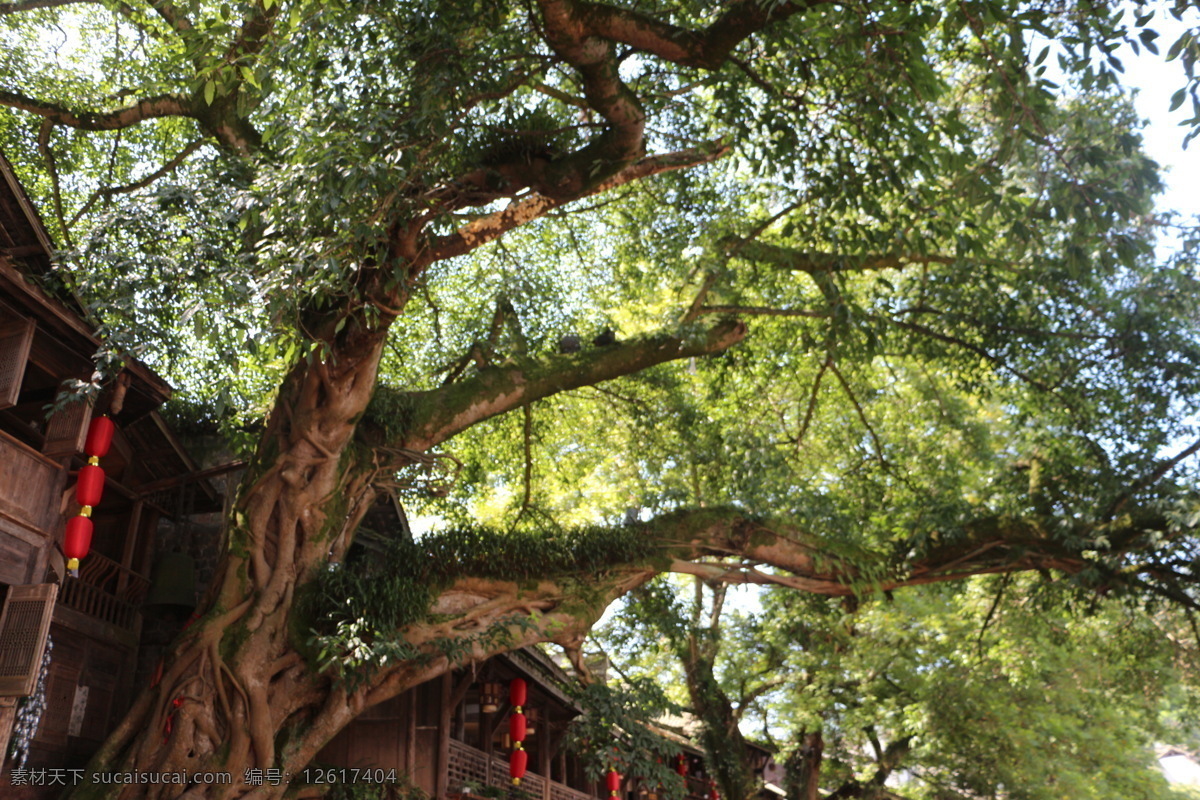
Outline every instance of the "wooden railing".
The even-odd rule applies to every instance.
[[[475,748],[452,739],[449,744],[448,782],[453,791],[459,791],[464,784],[486,785],[507,788],[511,786],[508,761],[500,758],[488,756]],[[525,795],[542,800],[596,800],[592,795],[569,788],[528,771],[521,781],[520,788]]]
[[[102,555],[93,552],[81,561],[79,578],[64,579],[59,597],[59,603],[88,615],[126,630],[134,630],[139,609],[149,587],[149,581],[141,575],[124,568],[118,563]]]
[[[551,781],[549,784],[549,800],[596,800],[593,796],[585,792],[579,791],[558,783]]]
[[[469,783],[479,786],[488,785],[488,757],[482,752],[451,738],[450,743],[448,771],[448,782],[454,791],[459,791],[463,785]]]
[[[493,756],[491,760],[491,768],[488,781],[489,785],[505,788],[511,787],[511,781],[508,761]],[[520,788],[526,796],[534,798],[544,799],[547,781],[539,775],[527,771],[520,784]]]

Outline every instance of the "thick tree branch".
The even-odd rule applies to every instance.
[[[765,3],[760,0],[740,0],[733,4],[702,32],[679,27],[637,12],[600,3],[572,3],[578,17],[583,20],[590,34],[627,45],[680,65],[713,70],[723,65],[735,47],[751,35],[774,23],[820,4],[825,1]]]
[[[545,42],[579,74],[587,105],[603,118],[606,124],[605,130],[589,144],[552,167],[548,176],[552,185],[542,193],[578,197],[587,186],[618,172],[644,154],[645,112],[638,97],[619,76],[619,63],[612,43],[594,36],[578,6],[570,0],[537,0],[543,15]]]
[[[168,0],[153,0],[150,4],[162,19],[175,30],[180,31],[190,30],[193,26],[190,20],[180,8]]]
[[[821,538],[786,521],[755,519],[736,507],[682,511],[662,516],[647,523],[647,534],[662,542],[673,558],[667,569],[711,581],[782,586],[826,596],[847,596],[866,591],[877,591],[952,580],[976,574],[1006,573],[1034,569],[1056,569],[1073,575],[1092,563],[1078,551],[1049,536],[1039,520],[982,517],[968,524],[956,543],[929,550],[901,567],[880,554],[864,553],[855,558],[831,555]],[[1123,533],[1133,536],[1162,522],[1155,517],[1123,522],[1117,531],[1106,527],[1114,541],[1125,541]],[[1082,529],[1071,536],[1076,541],[1088,541],[1088,531]],[[758,565],[768,565],[784,572],[764,572]]]
[[[605,192],[623,185],[655,175],[710,163],[728,154],[732,148],[727,144],[718,143],[706,148],[695,148],[643,158],[606,179],[588,187],[576,195],[552,197],[534,192],[513,200],[506,208],[468,223],[451,234],[433,239],[425,249],[414,259],[414,277],[431,263],[464,254],[544,215],[556,208],[569,202]]]
[[[33,10],[40,9],[87,3],[99,4],[102,0],[21,0],[13,2],[0,3],[0,16]]]
[[[738,321],[726,321],[694,336],[660,335],[640,338],[603,348],[589,348],[579,353],[520,358],[513,363],[484,367],[473,377],[429,391],[406,393],[404,403],[412,408],[411,422],[400,434],[402,441],[389,443],[417,450],[426,450],[479,422],[548,396],[624,376],[668,361],[718,353],[741,341],[746,335],[746,327]],[[374,445],[386,444],[378,428],[364,423],[361,435]]]
[[[165,94],[140,100],[129,106],[107,111],[90,111],[74,110],[56,103],[39,100],[17,92],[0,90],[0,104],[32,113],[56,124],[88,131],[115,130],[132,126],[151,119],[177,116],[192,117],[196,116],[190,99],[181,95]]]
[[[696,310],[696,316],[714,314],[730,314],[760,316],[798,317],[820,319],[825,319],[831,316],[830,312],[801,309],[793,309],[758,306],[720,305],[711,306],[702,305]]]

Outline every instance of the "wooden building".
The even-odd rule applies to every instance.
[[[534,647],[495,657],[472,668],[449,673],[368,710],[343,730],[318,755],[316,763],[331,767],[338,778],[355,775],[337,770],[367,770],[403,776],[434,799],[462,800],[494,786],[505,790],[510,786],[507,687],[513,678],[524,678],[529,689],[525,710],[531,725],[523,747],[529,752],[529,767],[519,787],[530,800],[591,800],[608,797],[604,786],[587,778],[580,758],[563,745],[567,725],[582,711],[561,688],[570,680],[560,667]],[[702,752],[678,731],[663,728],[655,731],[676,743],[684,760],[689,800],[709,800],[713,795]],[[624,776],[622,800],[654,800],[654,788],[641,786],[635,776]],[[764,768],[770,761],[770,752],[754,746]]]
[[[143,612],[160,525],[178,515],[179,486],[196,473],[196,467],[156,411],[170,396],[171,388],[145,365],[129,361],[118,379],[95,399],[70,403],[46,418],[66,380],[90,381],[94,368],[92,357],[100,347],[78,301],[68,295],[43,289],[52,271],[52,244],[39,217],[5,159],[0,154],[0,598],[6,602],[0,625],[0,756],[6,751],[18,700],[36,681],[47,631],[52,642],[46,705],[27,766],[75,767],[88,758],[130,704]],[[82,561],[79,578],[66,578],[61,547],[65,521],[80,511],[74,500],[75,473],[83,466],[82,443],[93,415],[115,407],[116,437],[101,465],[106,476],[103,498],[93,511],[94,533],[90,555]],[[190,483],[189,492],[199,491],[201,508],[218,508],[220,500],[206,483]]]

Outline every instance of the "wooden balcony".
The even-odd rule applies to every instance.
[[[135,631],[139,620],[139,610],[149,587],[149,580],[139,574],[124,568],[118,563],[94,551],[81,561],[79,578],[65,580],[62,585],[58,603],[126,631]]]

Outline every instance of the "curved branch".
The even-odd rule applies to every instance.
[[[1147,474],[1132,482],[1128,487],[1111,505],[1104,515],[1104,519],[1111,519],[1116,516],[1133,495],[1158,481],[1181,462],[1200,451],[1200,439],[1192,444],[1173,457],[1163,460]]]
[[[189,143],[183,150],[157,170],[137,181],[119,186],[107,187],[96,191],[78,211],[72,217],[69,224],[74,225],[98,200],[110,198],[116,195],[128,193],[144,188],[176,169],[186,158],[199,149],[205,144],[205,140],[201,139]]]
[[[140,100],[129,106],[107,111],[90,111],[74,110],[60,104],[36,99],[20,93],[0,89],[0,105],[27,111],[59,125],[90,131],[115,130],[132,126],[151,119],[170,117],[197,117],[190,98],[174,94],[165,94]]]
[[[0,16],[33,10],[40,9],[87,3],[99,4],[103,0],[15,0],[11,2],[0,3]]]
[[[190,20],[180,8],[168,0],[151,0],[150,4],[157,14],[174,29],[178,31],[190,30],[193,26]]]
[[[537,0],[543,16],[545,40],[550,47],[579,74],[588,106],[604,117],[607,127],[595,140],[570,157],[557,169],[556,188],[577,195],[582,187],[619,170],[643,154],[646,116],[639,99],[619,76],[619,62],[612,43],[595,37],[584,9],[570,0]]]
[[[741,509],[731,507],[673,512],[646,523],[647,533],[671,553],[668,570],[726,583],[778,585],[825,596],[847,596],[866,591],[881,591],[908,586],[957,580],[971,575],[1004,573],[1040,569],[1055,569],[1072,575],[1092,564],[1081,552],[1047,535],[1039,520],[983,516],[965,525],[957,543],[930,550],[909,561],[892,561],[880,553],[864,552],[855,556],[835,555],[819,536],[803,530],[787,520],[754,518]],[[1150,518],[1125,521],[1112,536],[1117,541],[1125,531],[1135,533],[1160,522]],[[1088,541],[1087,530],[1072,534],[1076,541]],[[768,565],[782,572],[765,572],[758,565]],[[741,558],[740,562],[726,561],[731,555]]]
[[[572,3],[579,17],[585,20],[590,33],[612,41],[622,43],[680,65],[715,70],[723,65],[735,47],[749,36],[771,24],[821,4],[826,0],[811,0],[807,2],[763,2],[759,0],[740,0],[733,4],[702,32],[676,26],[636,12],[599,3]]]
[[[513,200],[507,207],[464,225],[453,233],[433,239],[415,262],[411,274],[414,279],[430,263],[464,254],[500,237],[506,233],[546,214],[556,208],[572,201],[599,194],[629,183],[655,175],[710,163],[728,154],[732,147],[725,143],[715,143],[707,148],[694,148],[643,158],[606,179],[580,190],[577,194],[550,196],[534,192]],[[460,206],[450,202],[445,210],[449,211]]]
[[[743,323],[730,319],[697,335],[685,336],[663,334],[640,338],[606,347],[589,348],[579,353],[523,357],[510,364],[486,366],[474,377],[428,391],[405,393],[402,402],[412,408],[410,422],[400,434],[402,441],[391,444],[417,450],[426,450],[481,421],[512,410],[538,399],[631,374],[655,365],[674,360],[719,353],[741,341],[748,333]],[[387,444],[385,433],[364,423],[359,432],[372,445]]]

